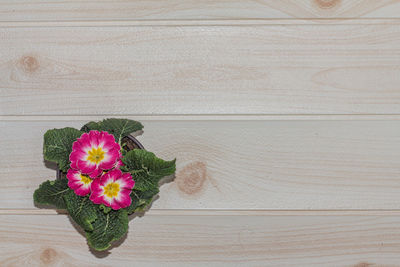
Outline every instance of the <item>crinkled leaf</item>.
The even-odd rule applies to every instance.
[[[170,161],[166,161],[159,158],[154,155],[154,153],[145,150],[135,149],[128,152],[122,160],[125,165],[122,169],[131,173],[133,178],[135,181],[135,190],[141,191],[145,191],[152,187],[157,186],[158,188],[158,183],[161,178],[173,174],[175,171],[175,160]]]
[[[49,130],[45,133],[44,138],[44,148],[43,146],[44,159],[53,162],[57,163],[61,171],[67,172],[70,163],[69,156],[72,150],[72,143],[84,133],[74,128],[66,127],[67,128]]]
[[[99,251],[105,250],[110,247],[112,242],[121,238],[127,232],[128,228],[128,215],[126,209],[112,210],[108,213],[104,213],[99,207],[97,210],[97,219],[93,223],[93,231],[86,231],[86,235],[89,245],[95,249]]]
[[[68,188],[67,179],[63,179],[52,182],[48,181],[42,184],[36,191],[34,195],[35,202],[43,204],[48,204],[55,205],[59,208],[66,208],[73,220],[85,230],[89,245],[97,250],[105,250],[109,248],[114,240],[117,240],[124,236],[128,229],[128,214],[146,209],[153,199],[155,195],[159,192],[158,183],[161,178],[175,172],[175,160],[171,161],[165,161],[156,157],[153,153],[142,150],[133,150],[126,153],[124,150],[124,165],[121,169],[131,173],[136,183],[135,187],[131,193],[132,203],[130,206],[124,209],[114,210],[106,206],[93,204],[88,197],[81,197],[76,195],[72,190]],[[134,132],[142,130],[143,126],[138,122],[132,120],[120,119],[107,119],[100,122],[90,122],[83,126],[81,131],[72,128],[56,129],[48,131],[45,135],[44,150],[45,159],[51,161],[56,162],[64,173],[68,170],[69,164],[69,155],[72,150],[72,145],[74,141],[82,135],[82,131],[87,132],[93,130],[106,131],[114,135],[117,142],[121,143],[122,138]]]
[[[59,180],[51,181],[47,181],[41,184],[38,189],[35,190],[33,197],[36,204],[48,205],[52,205],[59,209],[65,209],[66,207],[63,196],[72,190],[70,190],[67,183],[69,181],[66,179],[61,179]]]
[[[124,119],[111,118],[98,122],[90,122],[84,125],[81,129],[83,131],[88,132],[91,130],[107,131],[109,133],[114,135],[116,142],[120,144],[123,137],[130,135],[132,133],[143,129],[143,125],[139,122],[134,120]]]
[[[71,189],[64,197],[65,202],[67,210],[72,219],[86,231],[90,231],[94,230],[93,223],[96,219],[99,208],[86,196],[84,197],[76,195]]]
[[[96,130],[100,131],[101,129],[101,122],[97,122],[91,121],[84,125],[81,129],[81,131],[88,132],[92,130]]]
[[[126,154],[122,160],[125,165],[121,169],[124,171],[130,172],[135,182],[135,186],[131,194],[132,204],[127,208],[128,214],[140,211],[145,210],[152,201],[154,196],[158,194],[159,190],[159,184],[160,179],[175,172],[175,160],[169,161],[165,161],[156,157],[153,153],[143,150],[135,149],[126,153]]]
[[[129,215],[135,212],[139,212],[145,210],[152,201],[154,196],[158,194],[159,190],[157,185],[156,185],[152,187],[147,188],[149,189],[145,191],[132,190],[131,195],[132,202],[130,206],[126,208]]]

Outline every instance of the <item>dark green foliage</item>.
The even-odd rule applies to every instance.
[[[133,214],[131,213],[137,212],[144,211],[152,201],[154,196],[158,194],[159,190],[157,185],[148,188],[148,190],[144,191],[140,191],[133,189],[133,190],[130,196],[131,196],[132,202],[130,206],[127,209],[128,214]]]
[[[88,132],[91,130],[106,131],[109,133],[114,135],[116,142],[120,144],[123,137],[130,135],[132,133],[143,129],[143,125],[139,122],[133,120],[125,119],[121,119],[111,118],[98,122],[90,122],[84,125],[81,129],[83,131]]]
[[[93,223],[93,231],[86,231],[86,235],[89,245],[98,251],[102,251],[108,249],[113,241],[117,240],[124,236],[128,229],[128,221],[129,223],[128,215],[126,209],[115,210],[111,210],[107,213],[104,213],[99,207],[96,211],[97,219]]]
[[[83,197],[77,195],[71,190],[66,194],[65,193],[64,198],[66,205],[67,210],[72,219],[86,231],[92,231],[93,229],[92,223],[97,219],[96,210],[100,208],[96,205],[90,200],[88,196]]]
[[[50,205],[54,206],[59,209],[65,209],[66,205],[63,198],[68,192],[73,192],[69,188],[67,184],[68,181],[65,179],[61,179],[63,180],[47,181],[41,184],[38,189],[35,190],[33,197],[36,204],[46,205]]]
[[[87,196],[83,197],[77,195],[69,188],[67,179],[61,179],[54,181],[47,181],[41,184],[34,194],[34,200],[36,204],[52,205],[59,209],[66,209],[73,220],[84,229],[89,245],[97,250],[105,250],[109,248],[112,242],[124,236],[128,229],[128,215],[136,212],[145,210],[150,204],[159,191],[159,183],[160,179],[175,172],[175,160],[165,161],[156,157],[153,153],[143,150],[135,149],[129,152],[122,150],[124,166],[120,168],[124,172],[130,172],[135,182],[135,186],[131,194],[132,203],[129,207],[118,210],[114,210],[102,204],[97,206]],[[72,145],[83,133],[92,130],[106,131],[115,136],[116,142],[121,143],[122,138],[143,128],[142,124],[133,120],[121,119],[106,119],[100,122],[90,122],[83,126],[81,131],[71,128],[55,129],[47,131],[44,136],[44,158],[49,161],[56,162],[62,172],[66,173],[69,168],[69,156],[72,150]]]
[[[67,127],[67,128],[49,130],[45,133],[44,138],[44,148],[43,146],[44,159],[53,162],[57,163],[59,167],[63,172],[67,172],[70,163],[69,156],[72,151],[72,143],[84,133],[76,129]]]
[[[123,159],[124,166],[121,168],[123,171],[130,172],[135,182],[135,186],[131,194],[132,204],[127,209],[129,214],[146,209],[151,202],[154,196],[159,193],[158,184],[161,178],[173,174],[175,171],[175,160],[169,161],[165,161],[157,157],[152,153],[144,150],[134,149],[134,150],[127,152]]]
[[[132,176],[135,181],[135,189],[141,191],[145,191],[157,184],[162,177],[170,175],[175,172],[175,160],[169,161],[165,161],[155,156],[154,153],[145,150],[135,149],[128,152],[127,153],[122,160],[125,165],[121,170],[129,172],[133,175]]]
[[[68,213],[74,221],[84,229],[90,246],[97,250],[104,250],[110,247],[112,242],[119,239],[127,232],[128,226],[128,220],[127,211],[123,209],[117,211],[103,205],[97,205],[90,201],[88,196],[83,197],[76,195],[73,191],[69,191],[64,197]]]

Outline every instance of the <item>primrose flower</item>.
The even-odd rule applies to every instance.
[[[80,170],[83,174],[87,174],[91,178],[95,178],[102,174],[103,170],[107,170],[111,169],[115,166],[122,155],[120,151],[121,149],[120,145],[115,142],[114,136],[106,132],[90,131],[89,133],[85,133],[73,143],[72,150],[69,158],[71,162],[71,168]]]
[[[75,170],[70,168],[67,173],[68,185],[71,189],[73,189],[76,194],[80,196],[85,196],[91,192],[91,185],[93,180],[91,179],[87,176],[82,174],[79,170]]]
[[[91,191],[90,199],[93,203],[98,204],[103,204],[115,210],[127,207],[131,204],[131,199],[130,194],[135,183],[130,173],[123,173],[118,169],[114,169],[109,171],[99,178],[94,180],[91,186]]]
[[[114,166],[114,168],[121,168],[119,167],[125,166],[122,161],[121,159],[118,159]]]

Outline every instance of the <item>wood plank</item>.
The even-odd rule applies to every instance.
[[[362,121],[220,121],[181,121],[177,120],[161,121],[143,121],[146,131],[140,139],[147,149],[166,159],[177,158],[177,177],[174,183],[163,184],[159,198],[152,207],[156,209],[220,209],[313,210],[330,209],[334,210],[351,209],[398,209],[400,202],[399,194],[400,190],[400,120]],[[86,121],[82,116],[81,120],[63,121],[0,121],[0,159],[0,182],[0,209],[35,209],[32,202],[32,193],[43,180],[54,179],[55,172],[45,166],[42,156],[42,140],[44,132],[48,129],[70,126],[79,128]]]
[[[392,114],[388,115],[384,114],[356,114],[348,115],[344,114],[324,115],[287,115],[283,114],[277,115],[237,115],[233,114],[229,115],[188,115],[182,114],[180,115],[139,115],[135,116],[127,115],[113,115],[112,118],[120,118],[133,117],[137,120],[142,121],[219,121],[243,121],[247,120],[252,121],[263,121],[267,120],[280,121],[316,121],[357,121],[386,120],[384,121],[393,120],[395,121],[400,120],[400,115]],[[88,121],[97,121],[102,120],[106,117],[97,115],[20,115],[4,115],[0,117],[0,121],[76,121],[74,120],[80,121],[84,119]]]
[[[152,208],[146,211],[146,216],[400,216],[400,209],[359,209],[355,210],[353,209],[343,210],[345,209],[337,210],[326,209],[320,210],[291,210],[287,209],[283,210],[261,209],[162,209]],[[60,210],[52,209],[0,209],[0,215],[53,215],[68,214],[67,210],[58,209]]]
[[[1,215],[0,220],[0,261],[3,266],[110,266],[132,266],[133,262],[142,266],[162,265],[167,266],[204,266],[205,264],[213,266],[237,265],[300,266],[389,266],[396,266],[400,260],[399,250],[400,246],[400,216],[373,217],[341,216],[219,216],[147,216],[132,219],[127,239],[116,248],[112,249],[110,254],[102,253],[90,253],[85,240],[77,231],[65,215],[52,216],[20,215]]]
[[[277,25],[281,26],[290,25],[314,25],[318,24],[325,25],[344,25],[348,26],[355,25],[400,25],[400,19],[394,18],[360,19],[336,19],[331,19],[267,19],[225,20],[125,20],[95,21],[88,20],[86,21],[4,21],[0,21],[0,28],[37,28],[50,27],[54,28],[73,27],[138,27],[142,26],[159,27],[166,27],[175,26],[179,27],[192,26],[245,26],[268,26]]]
[[[116,27],[0,28],[0,115],[92,115],[129,114],[133,115],[184,114],[400,114],[400,74],[400,27],[396,25],[273,25],[234,27],[230,26],[174,27]]]
[[[157,0],[127,1],[123,0],[107,1],[83,1],[69,0],[65,1],[33,0],[3,0],[0,4],[0,21],[34,21],[109,20],[189,20],[197,19],[201,20],[216,19],[277,19],[281,18],[294,19],[344,18],[348,19],[361,18],[399,18],[400,8],[400,1],[396,0],[348,0],[344,1],[338,0],[262,0],[258,1],[244,0],[211,1],[207,0],[171,0],[167,1]]]

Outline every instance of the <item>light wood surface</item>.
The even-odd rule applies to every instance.
[[[400,4],[400,0],[263,0],[255,1],[217,0],[115,0],[82,1],[78,0],[4,0],[0,5],[0,266],[254,266],[400,266]],[[79,128],[84,122],[117,116],[137,119],[145,124],[144,134],[139,138],[146,148],[166,159],[177,158],[177,171],[175,181],[162,185],[160,195],[145,216],[132,219],[127,238],[107,254],[90,252],[85,240],[63,212],[33,206],[32,193],[41,182],[55,177],[54,168],[43,162],[42,151],[43,134],[48,129],[70,126]]]
[[[95,20],[190,20],[197,19],[201,20],[214,19],[276,19],[282,18],[293,19],[316,19],[339,18],[349,19],[366,18],[370,19],[379,18],[399,18],[400,8],[400,1],[396,0],[296,0],[261,0],[257,1],[249,0],[221,0],[217,1],[203,0],[171,0],[167,1],[159,0],[140,0],[136,1],[116,0],[111,1],[103,0],[78,1],[74,0],[59,1],[37,0],[3,0],[0,4],[0,21],[58,21],[77,20],[82,21]]]
[[[159,199],[154,203],[153,208],[160,209],[301,209],[305,210],[338,209],[397,209],[400,205],[398,194],[400,185],[400,121],[393,120],[385,121],[378,120],[358,121],[295,121],[268,120],[256,121],[243,120],[225,121],[205,121],[201,120],[183,121],[151,121],[141,120],[144,125],[144,134],[138,138],[149,150],[166,159],[177,158],[176,182],[163,185]],[[88,119],[72,121],[0,121],[0,136],[5,136],[0,141],[3,148],[0,152],[0,180],[6,181],[10,177],[16,177],[0,187],[0,208],[34,208],[32,201],[32,193],[42,181],[55,178],[55,170],[46,167],[41,156],[43,134],[48,129],[70,126],[80,128]]]
[[[400,94],[398,89],[400,82],[400,25],[315,25],[196,26],[90,27],[35,27],[0,28],[0,93],[0,115],[85,115],[220,114],[400,114]]]
[[[137,265],[144,266],[205,266],[237,265],[244,266],[330,266],[397,266],[400,261],[400,216],[393,216],[242,216],[157,216],[147,215],[135,218],[130,222],[130,228],[126,240],[112,251],[108,256],[104,253],[89,253],[85,239],[77,231],[65,215],[10,215],[0,217],[0,257],[4,266],[129,266]]]

